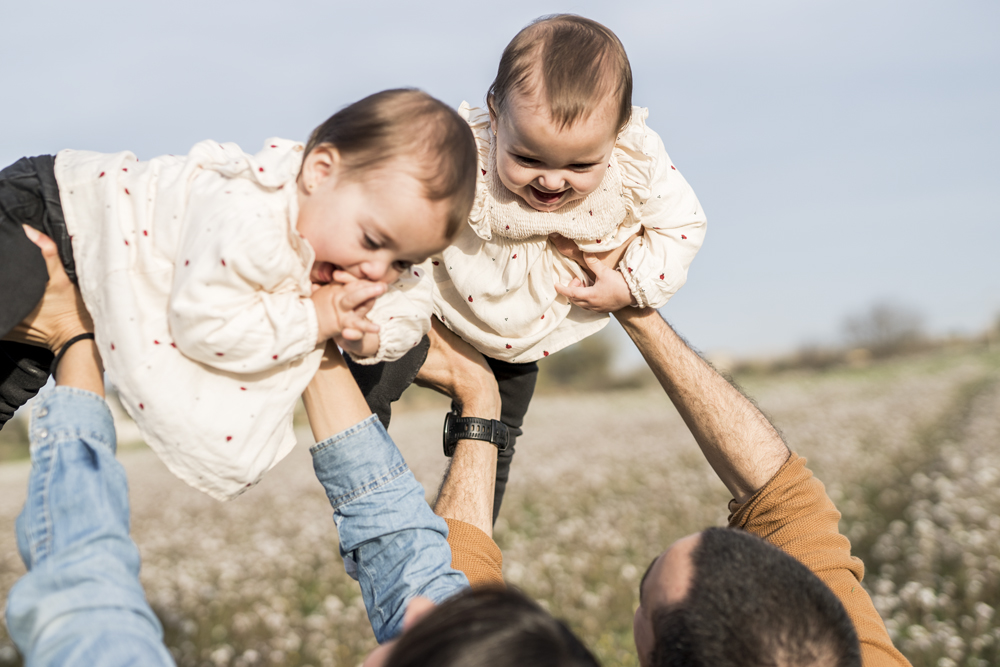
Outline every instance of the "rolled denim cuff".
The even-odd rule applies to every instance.
[[[315,445],[310,449],[316,474],[323,485],[334,510],[388,483],[409,471],[408,467],[398,449],[374,414],[361,422]]]
[[[107,447],[113,455],[116,450],[116,437],[113,418],[105,399],[95,393],[74,387],[58,386],[51,390],[41,393],[36,400],[31,411],[30,437],[32,450],[58,442],[82,440]]]
[[[464,574],[451,568],[452,554],[447,540],[448,526],[427,504],[423,488],[415,478],[380,422],[373,416],[312,448],[314,468],[330,499],[347,573],[358,580],[376,638],[382,642],[400,634],[406,606],[413,597],[422,595],[438,603],[469,586]]]

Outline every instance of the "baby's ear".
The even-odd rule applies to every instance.
[[[305,157],[302,170],[302,185],[308,190],[313,190],[329,178],[338,176],[342,163],[342,159],[336,148],[330,144],[320,144],[312,149],[309,154]]]

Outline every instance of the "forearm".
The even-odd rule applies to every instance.
[[[434,507],[435,513],[443,518],[458,520],[475,526],[492,537],[492,517],[497,458],[497,450],[495,446],[487,442],[468,440],[458,442]]]
[[[468,586],[468,579],[461,573],[451,568],[451,550],[446,540],[447,528],[443,519],[433,514],[425,499],[424,490],[407,467],[400,453],[376,418],[372,416],[320,442],[311,449],[314,469],[330,500],[347,572],[358,580],[376,638],[382,643],[401,632],[405,609],[413,597],[422,596],[439,603]]]
[[[674,331],[654,309],[625,309],[614,314],[633,340],[694,436],[710,464],[738,502],[743,502],[768,482],[787,460],[789,452],[781,437],[763,414],[743,395],[696,354]]]
[[[56,369],[56,385],[82,389],[104,397],[103,365],[94,340],[84,339],[73,344],[66,351]]]
[[[492,519],[497,461],[497,448],[492,443],[474,440],[461,440],[457,444],[434,507],[435,513],[443,518],[462,521],[481,529],[487,536],[492,536]],[[500,411],[498,405],[495,410],[487,409],[463,409],[463,415],[488,419],[499,419]]]
[[[328,342],[320,368],[303,394],[303,400],[315,441],[321,442],[366,419],[372,412],[362,394],[335,344]]]

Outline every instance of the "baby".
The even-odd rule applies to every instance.
[[[497,376],[503,401],[503,419],[514,443],[533,391],[538,361],[602,329],[610,319],[607,314],[625,307],[660,308],[685,282],[689,265],[704,240],[706,219],[696,197],[669,157],[659,136],[645,125],[647,110],[631,105],[632,76],[628,59],[618,38],[603,25],[576,15],[558,15],[539,19],[520,32],[505,49],[484,110],[462,105],[459,111],[474,131],[479,154],[476,195],[471,214],[450,246],[428,264],[435,282],[434,312],[443,323],[483,353]],[[351,365],[371,407],[388,423],[391,404],[414,377],[427,351],[422,347],[382,369]],[[494,521],[503,496],[513,449],[509,444],[498,460]],[[588,271],[562,252],[582,256]],[[615,271],[601,260],[617,264]]]
[[[245,154],[235,144],[198,143],[186,157],[164,156],[140,163],[131,153],[106,154],[65,150],[54,157],[24,159],[0,173],[0,217],[5,261],[0,281],[19,285],[18,298],[4,301],[0,322],[4,336],[43,299],[47,276],[42,258],[20,227],[23,222],[54,237],[71,277],[75,275],[94,323],[97,344],[109,376],[146,440],[178,477],[218,499],[230,499],[252,485],[295,446],[291,417],[295,403],[319,366],[327,338],[357,355],[394,360],[416,345],[426,331],[430,291],[418,289],[423,271],[412,268],[445,247],[469,213],[474,194],[476,149],[466,122],[440,102],[417,90],[394,90],[375,94],[343,109],[317,128],[307,144],[272,138],[258,155]],[[424,324],[384,334],[364,316],[380,294],[390,317]],[[17,269],[6,257],[28,258]]]

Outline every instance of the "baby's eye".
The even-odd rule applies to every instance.
[[[400,271],[405,271],[409,270],[412,266],[412,262],[400,260],[393,262],[393,269]]]
[[[596,166],[596,163],[583,163],[581,164],[574,164],[570,165],[570,169],[576,171],[586,171],[590,170]]]
[[[372,250],[376,250],[380,248],[379,244],[369,236],[367,234],[363,236],[363,244],[366,249]]]
[[[514,155],[515,160],[521,164],[527,166],[532,166],[538,164],[538,160],[518,155]]]

